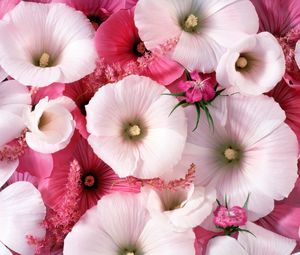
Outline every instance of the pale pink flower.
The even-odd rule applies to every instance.
[[[232,226],[238,227],[239,226],[245,225],[247,221],[247,214],[246,209],[239,206],[234,206],[230,208],[225,207],[225,206],[220,205],[213,211],[214,216],[213,221],[215,225],[224,228]]]
[[[202,167],[197,168],[195,181],[196,185],[216,187],[218,200],[224,205],[224,193],[230,198],[230,204],[243,205],[249,194],[248,215],[249,220],[255,220],[266,215],[272,211],[274,206],[274,200],[281,200],[289,195],[295,184],[297,177],[298,144],[295,134],[284,122],[285,116],[284,112],[274,100],[264,95],[253,97],[236,95],[228,97],[219,97],[213,101],[210,112],[214,122],[214,128],[211,128],[205,116],[201,115],[198,129],[192,132],[196,116],[195,108],[187,108],[188,124],[188,134],[187,143],[179,168],[193,163]]]
[[[300,71],[300,40],[299,40],[296,45],[295,52],[295,59],[299,69]]]
[[[300,8],[300,4],[298,0],[251,0],[255,7],[259,17],[259,31],[267,31],[273,34],[278,40],[284,52],[286,60],[286,71],[284,77],[286,83],[290,86],[300,86],[300,70],[296,63],[295,58],[295,46],[297,42],[300,38],[300,20],[299,16]]]
[[[104,23],[100,27],[97,31],[95,37],[95,41],[96,47],[99,57],[104,58],[105,61],[110,64],[117,63],[124,67],[132,65],[136,70],[131,70],[135,73],[147,76],[162,84],[167,85],[180,77],[183,73],[183,69],[179,64],[174,61],[170,60],[165,56],[156,55],[147,49],[141,40],[134,22],[134,9],[122,10],[114,14]],[[117,29],[121,26],[126,27],[126,29]]]
[[[183,231],[200,225],[212,211],[216,196],[215,190],[208,190],[200,186],[196,187],[192,184],[186,188],[168,189],[158,190],[147,187],[142,188],[141,192],[144,197],[147,208],[153,218],[160,220],[165,223],[171,223],[176,231]]]
[[[170,92],[154,81],[146,77],[131,75],[114,84],[109,84],[100,88],[86,107],[87,117],[87,129],[90,134],[88,141],[96,154],[105,162],[121,177],[126,177],[132,175],[139,178],[154,178],[172,172],[172,167],[180,160],[186,138],[186,121],[183,109],[179,109],[169,116],[172,109],[178,102],[175,98],[161,94]],[[190,165],[182,169],[187,170]]]
[[[135,254],[156,255],[166,254],[170,255],[185,254],[194,254],[194,241],[195,237],[193,231],[189,230],[184,232],[174,232],[170,226],[166,224],[157,225],[157,223],[154,219],[150,219],[149,214],[143,204],[142,197],[138,195],[122,193],[115,193],[106,196],[99,201],[97,205],[89,210],[79,221],[65,239],[64,250],[65,255],[87,254],[92,255],[124,254],[129,255]]]
[[[276,85],[283,77],[285,70],[285,61],[283,52],[279,44],[274,36],[267,32],[263,32],[256,35],[252,35],[236,44],[225,53],[221,58],[216,71],[218,84],[225,88],[232,88],[235,92],[239,92],[243,94],[254,95],[258,95],[269,91],[276,86]]]
[[[1,227],[0,236],[0,251],[1,255],[12,254],[8,249],[8,248],[23,255],[30,255],[34,254],[34,247],[27,243],[27,239],[26,236],[34,233],[37,237],[42,238],[45,234],[45,229],[41,226],[46,213],[46,209],[40,194],[36,188],[31,183],[20,181],[22,182],[17,182],[8,186],[4,189],[0,191],[0,223]],[[4,176],[6,177],[1,176],[0,181],[0,189],[10,176],[10,175]]]
[[[25,85],[40,86],[46,86],[55,82],[60,82],[69,83],[80,79],[94,70],[96,56],[92,38],[94,33],[93,28],[85,16],[80,12],[76,11],[72,8],[62,4],[44,4],[21,1],[16,7],[5,15],[0,26],[0,64],[7,74]]]
[[[206,255],[226,255],[230,254],[235,255],[264,255],[268,254],[277,255],[290,255],[295,247],[295,241],[276,234],[263,228],[258,226],[254,223],[248,222],[244,227],[254,235],[247,232],[239,232],[237,240],[235,238],[227,236],[221,236],[213,238],[210,240],[207,246]]]
[[[172,59],[176,60],[189,70],[197,69],[203,72],[211,72],[216,69],[218,61],[225,49],[231,46],[235,42],[242,39],[245,35],[257,33],[258,27],[258,18],[253,5],[247,0],[239,0],[217,1],[205,0],[201,1],[195,0],[167,0],[163,1],[149,0],[139,0],[136,6],[135,17],[135,22],[142,40],[145,44],[147,49],[151,50],[161,44],[174,37],[179,38],[179,40],[171,55]]]
[[[52,153],[60,150],[66,147],[70,141],[74,132],[75,124],[71,112],[75,107],[75,103],[70,99],[66,97],[62,97],[52,100],[48,100],[48,96],[40,101],[35,107],[33,111],[28,111],[24,112],[24,117],[27,127],[29,130],[26,134],[26,141],[29,147],[34,150],[38,152],[45,153]]]
[[[193,103],[198,102],[202,100],[207,101],[209,101],[213,99],[216,93],[214,88],[216,85],[215,75],[213,74],[201,74],[200,75],[198,71],[193,71],[190,75],[193,80],[191,81],[182,81],[184,80],[179,81],[178,88],[180,91],[185,92],[185,94],[184,99],[189,103]]]

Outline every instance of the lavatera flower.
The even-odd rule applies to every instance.
[[[6,73],[22,84],[42,87],[57,82],[69,83],[80,79],[94,70],[96,54],[94,48],[92,39],[94,32],[93,28],[89,21],[84,14],[69,7],[63,4],[43,4],[21,1],[16,7],[5,15],[0,26],[0,64]]]
[[[214,189],[206,189],[200,186],[195,186],[192,184],[187,187],[182,187],[175,189],[165,189],[159,190],[148,187],[147,186],[142,188],[141,192],[145,199],[146,204],[151,216],[152,217],[162,222],[162,224],[170,223],[173,227],[175,231],[183,231],[200,225],[208,216],[212,211],[216,197],[216,193]]]
[[[131,175],[140,178],[155,178],[171,172],[173,167],[180,159],[185,144],[187,131],[186,120],[183,109],[179,109],[169,116],[170,112],[178,102],[175,98],[161,94],[170,93],[167,89],[154,81],[146,77],[131,75],[114,84],[110,84],[100,88],[86,107],[87,117],[87,129],[90,134],[88,141],[95,153],[117,173],[121,177],[126,177]]]
[[[241,94],[254,95],[258,95],[269,91],[274,88],[277,83],[282,79],[285,71],[285,63],[284,54],[279,44],[274,36],[268,32],[264,32],[259,34],[250,36],[247,38],[239,42],[225,53],[221,58],[216,71],[217,80],[222,87],[228,88],[232,87],[234,92],[240,92]]]
[[[70,99],[66,97],[62,97],[52,100],[48,100],[48,96],[40,101],[35,107],[33,111],[27,110],[29,111],[24,112],[24,117],[27,127],[29,130],[26,134],[26,141],[29,147],[34,150],[43,153],[53,153],[62,149],[66,147],[70,141],[73,134],[74,133],[75,123],[72,116],[71,111],[76,107],[74,102]]]

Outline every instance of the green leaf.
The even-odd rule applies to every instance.
[[[196,102],[195,105],[197,112],[197,116],[195,128],[191,131],[193,132],[197,129],[200,119],[200,112],[201,114],[200,106],[199,102]]]
[[[210,114],[208,109],[206,105],[202,104],[201,107],[205,112],[209,125],[214,131],[214,122],[212,117],[211,114]]]
[[[216,201],[219,207],[220,205],[221,207],[221,204],[219,200],[217,198]]]
[[[190,74],[188,70],[186,69],[184,69],[184,71],[186,78],[187,81],[191,81],[194,79],[192,79]]]
[[[225,206],[228,210],[228,204],[227,195],[225,193],[225,200],[224,198],[225,202]]]
[[[160,95],[168,95],[177,97],[180,96],[185,96],[185,92],[180,92],[182,93],[164,93]]]
[[[243,206],[243,208],[247,208],[249,200],[250,194],[252,193],[248,193],[247,198]]]
[[[172,110],[169,115],[169,116],[180,106],[187,103],[184,99],[183,101],[180,101]]]
[[[252,232],[246,229],[244,229],[238,228],[237,230],[241,232],[246,232],[254,236],[255,237],[256,237]]]

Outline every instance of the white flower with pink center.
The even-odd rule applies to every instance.
[[[38,152],[45,153],[53,153],[62,149],[66,147],[70,141],[74,132],[75,127],[75,123],[72,116],[71,111],[76,107],[74,102],[70,99],[66,97],[62,97],[52,100],[48,100],[48,96],[39,101],[32,112],[29,110],[24,113],[24,117],[27,127],[29,130],[26,134],[26,141],[29,147],[34,150]]]
[[[66,238],[64,246],[64,255],[80,255],[84,254],[95,255],[111,255],[115,254],[126,255],[157,255],[166,254],[170,255],[185,254],[194,254],[194,242],[195,236],[191,229],[184,232],[174,232],[169,224],[161,224],[150,218],[149,213],[144,205],[143,197],[138,194],[122,193],[114,193],[114,194],[103,197],[96,206],[88,210],[86,213],[73,228]]]
[[[161,1],[151,0],[139,0],[136,6],[135,15],[135,22],[141,39],[145,44],[147,49],[151,50],[166,42],[168,39],[178,38],[178,42],[171,55],[174,60],[180,63],[189,70],[198,70],[202,72],[211,72],[215,70],[218,62],[225,49],[232,46],[232,44],[242,39],[249,34],[255,34],[258,29],[258,17],[254,7],[250,1],[246,0],[224,0],[226,1],[210,0],[165,0]]]
[[[170,112],[178,102],[175,98],[161,94],[166,93],[170,93],[167,89],[154,81],[146,77],[131,75],[114,84],[109,84],[100,88],[86,107],[87,117],[87,129],[90,134],[88,140],[95,153],[115,171],[120,177],[133,176],[140,178],[151,178],[160,177],[172,172],[172,169],[180,159],[185,144],[187,131],[185,115],[183,109],[178,109],[169,116]]]
[[[267,32],[264,32],[259,34],[250,36],[247,38],[239,42],[226,52],[221,58],[216,71],[217,80],[222,87],[231,88],[236,92],[240,92],[241,94],[252,95],[258,95],[269,91],[275,87],[277,83],[281,80],[285,72],[285,60],[283,50],[273,35]]]
[[[60,82],[69,83],[80,79],[93,71],[95,66],[96,55],[93,42],[94,29],[84,14],[69,7],[63,4],[44,4],[21,1],[17,6],[5,15],[0,25],[0,64],[7,74],[25,85],[42,86],[46,86],[55,82]]]
[[[177,167],[185,168],[193,162],[197,166],[202,166],[197,168],[195,183],[207,187],[217,188],[217,197],[221,204],[225,204],[224,195],[230,198],[230,204],[243,205],[250,193],[248,208],[248,219],[252,221],[264,216],[271,212],[274,206],[274,200],[281,200],[289,195],[295,184],[297,177],[298,144],[295,134],[284,122],[285,116],[284,112],[273,99],[263,95],[254,97],[237,95],[227,97],[220,97],[215,100],[210,108],[210,112],[214,121],[214,129],[209,125],[207,119],[202,114],[197,131],[193,131],[196,115],[194,108],[187,108],[188,124],[188,134],[187,143],[181,162]]]

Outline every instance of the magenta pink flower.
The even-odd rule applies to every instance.
[[[130,0],[97,0],[99,1],[91,0],[52,0],[52,2],[56,2],[65,3],[70,6],[82,12],[86,15],[93,25],[96,30],[101,24],[104,21],[111,15],[116,12],[122,9],[125,9],[130,8],[136,4],[136,1]]]
[[[238,206],[235,206],[231,208],[228,208],[224,206],[220,205],[216,209],[215,208],[213,221],[215,225],[224,228],[232,226],[236,227],[245,225],[247,221],[247,214],[246,209]]]
[[[216,85],[216,82],[214,74],[202,74],[200,75],[197,71],[193,71],[191,74],[192,81],[180,81],[178,85],[178,86],[181,91],[185,92],[185,100],[189,103],[193,103],[198,102],[202,100],[209,101],[214,98],[215,94],[214,86]]]
[[[300,70],[295,60],[295,47],[297,42],[300,38],[300,4],[299,0],[251,0],[255,7],[259,17],[260,21],[260,31],[267,31],[273,34],[277,38],[283,49],[285,55],[286,61],[286,72],[284,78],[287,83],[291,86],[300,86]]]
[[[96,47],[99,57],[104,58],[105,61],[110,64],[114,64],[118,63],[125,69],[128,74],[137,74],[147,76],[160,83],[165,85],[169,84],[181,76],[183,72],[183,68],[175,62],[160,54],[154,54],[147,49],[141,40],[134,22],[134,9],[122,10],[114,14],[105,22],[100,27],[95,34]],[[124,27],[124,29],[119,29],[120,27]]]
[[[70,145],[65,149],[57,153],[53,154],[53,170],[50,177],[41,189],[43,197],[45,200],[47,205],[54,209],[57,207],[63,202],[64,196],[67,190],[67,180],[70,179],[70,170],[72,170],[70,165],[75,159],[78,163],[80,168],[80,178],[74,181],[80,183],[79,202],[77,210],[79,210],[82,215],[86,210],[95,205],[100,198],[115,191],[137,191],[136,187],[125,184],[120,179],[109,166],[96,156],[86,140],[76,133]]]

